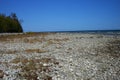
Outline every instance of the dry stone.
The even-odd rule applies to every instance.
[[[3,70],[0,70],[0,78],[3,78],[4,77],[4,73]]]

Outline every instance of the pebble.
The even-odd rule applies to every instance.
[[[4,73],[1,69],[0,71],[0,78],[3,78],[4,77]]]

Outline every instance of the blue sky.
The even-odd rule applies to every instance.
[[[23,20],[22,26],[23,26],[24,31],[38,31],[36,32],[43,31],[54,31],[79,30],[97,30],[116,29],[120,29],[120,0],[0,0],[0,13],[4,13],[8,16],[11,12],[15,12],[17,14],[18,18]]]

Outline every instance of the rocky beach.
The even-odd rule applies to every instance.
[[[120,35],[108,35],[100,34],[80,33],[26,33],[14,34],[10,33],[12,34],[0,34],[0,80],[120,80]]]

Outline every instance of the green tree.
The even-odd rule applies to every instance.
[[[0,14],[0,33],[4,33],[9,32],[7,33],[19,32],[23,32],[23,30],[19,20],[18,19],[15,13],[11,13],[11,15],[9,16],[4,15],[6,14]]]

